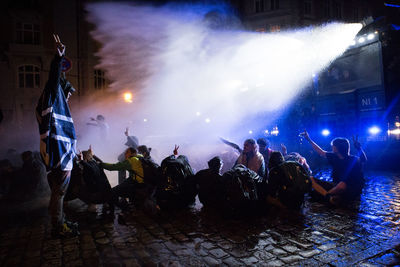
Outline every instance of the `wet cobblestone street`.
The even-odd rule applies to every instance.
[[[118,224],[117,219],[113,222],[107,222],[86,211],[87,206],[78,200],[71,202],[67,211],[73,220],[78,220],[81,234],[78,238],[62,239],[51,239],[46,208],[48,203],[46,199],[34,204],[14,205],[1,203],[0,265],[5,266],[217,266],[319,266],[323,265],[344,266],[375,266],[400,264],[400,177],[386,173],[366,173],[367,183],[358,207],[347,209],[330,209],[323,205],[307,200],[301,212],[297,214],[283,211],[271,210],[265,216],[240,219],[224,219],[218,214],[201,210],[201,203],[188,210],[166,213],[154,218],[136,210],[132,211],[126,218],[126,225]]]

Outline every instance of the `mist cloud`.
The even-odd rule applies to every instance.
[[[118,96],[129,90],[133,93],[133,103],[113,102],[106,100],[97,102],[97,107],[101,107],[112,121],[122,121],[133,126],[137,135],[144,137],[154,136],[152,147],[170,146],[175,143],[184,142],[191,144],[212,144],[220,135],[242,142],[247,132],[233,132],[246,118],[260,113],[277,112],[290,104],[310,80],[312,75],[327,67],[333,60],[344,52],[362,25],[336,23],[276,33],[257,33],[223,27],[210,27],[210,21],[204,18],[216,10],[219,15],[230,17],[229,9],[219,6],[170,6],[158,7],[142,6],[124,3],[96,3],[87,5],[89,21],[95,25],[95,29],[92,33],[93,38],[102,44],[97,54],[100,58],[99,68],[105,69],[108,79],[112,81],[110,87]],[[259,125],[269,125],[272,121],[261,121]]]

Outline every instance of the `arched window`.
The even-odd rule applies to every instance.
[[[104,89],[106,87],[106,83],[105,78],[104,71],[97,69],[95,69],[94,72],[94,88],[97,89]]]
[[[32,65],[23,65],[18,67],[18,87],[21,88],[39,88],[40,86],[40,69],[38,66]]]

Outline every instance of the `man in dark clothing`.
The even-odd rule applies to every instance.
[[[138,152],[144,157],[142,158],[144,158],[153,162],[154,162],[154,161],[151,156],[150,154],[151,152],[151,148],[150,148],[145,145],[141,145],[137,147]]]
[[[57,52],[51,64],[49,77],[36,108],[36,115],[39,126],[40,138],[40,151],[42,159],[47,169],[51,171],[48,175],[48,180],[51,190],[51,194],[49,208],[52,226],[52,235],[61,237],[78,235],[78,232],[71,229],[64,218],[63,209],[63,200],[70,181],[71,171],[73,167],[73,160],[76,154],[76,138],[74,126],[67,101],[71,94],[75,90],[67,80],[61,77],[61,64],[65,54],[65,47],[61,42],[58,35],[53,35],[56,45]]]
[[[77,166],[78,168],[78,172],[73,172],[72,177],[78,181],[76,184],[78,187],[76,191],[77,193],[77,197],[83,201],[88,204],[88,211],[96,211],[96,207],[95,204],[103,204],[108,203],[110,210],[110,215],[114,215],[114,206],[112,200],[112,193],[111,186],[103,170],[100,166],[102,161],[93,154],[91,147],[90,146],[88,151],[84,151],[78,156],[80,159]],[[104,212],[104,205],[103,210]]]
[[[198,194],[200,202],[205,206],[214,206],[220,205],[223,199],[223,193],[222,176],[220,173],[223,163],[220,157],[217,156],[211,159],[208,163],[209,168],[200,171],[196,173],[195,177],[195,181],[198,188]]]
[[[327,183],[314,178],[312,180],[313,189],[319,194],[323,196],[328,202],[335,205],[344,204],[350,201],[357,199],[360,195],[365,182],[362,168],[362,164],[366,162],[367,158],[358,141],[357,138],[353,138],[354,146],[358,151],[359,157],[350,155],[350,144],[347,138],[336,138],[331,141],[332,152],[323,151],[316,143],[312,141],[307,132],[305,131],[302,135],[305,139],[309,141],[315,151],[321,156],[327,158],[328,162],[332,167],[332,171],[331,176],[334,183]]]

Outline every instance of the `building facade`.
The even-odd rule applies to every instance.
[[[38,99],[48,78],[50,63],[55,53],[54,40],[52,34],[57,33],[66,47],[66,55],[71,64],[70,68],[66,73],[67,78],[77,90],[76,96],[71,99],[71,105],[78,108],[83,98],[96,91],[104,91],[107,84],[103,71],[95,68],[98,59],[94,55],[99,46],[91,37],[89,33],[93,26],[86,22],[85,18],[84,1],[76,0],[67,1],[35,0],[11,1],[0,1],[1,24],[0,47],[0,88],[1,92],[0,105],[3,116],[1,126],[10,126],[20,129],[31,126],[36,125],[36,120],[34,112]]]
[[[235,2],[242,15],[244,23],[247,29],[262,32],[273,32],[286,29],[302,27],[324,23],[331,21],[337,21],[350,23],[353,22],[359,22],[366,17],[372,15],[374,7],[372,1],[354,0],[244,0]]]

